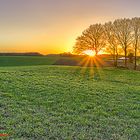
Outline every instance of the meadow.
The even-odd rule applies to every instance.
[[[42,66],[41,65],[35,66],[12,66],[12,64],[7,66],[3,64],[0,68],[0,133],[6,133],[10,135],[2,139],[29,140],[33,139],[38,140],[44,140],[48,139],[53,140],[58,139],[62,140],[69,139],[69,140],[73,139],[90,140],[90,139],[97,140],[140,140],[140,75],[139,71],[134,71],[112,68],[105,68],[101,69],[93,67],[93,68],[80,67],[76,66],[50,66],[46,65]]]
[[[43,56],[0,56],[0,67],[11,66],[25,66],[40,65],[50,65],[54,63],[58,58],[59,60],[59,56],[45,56],[47,57]]]
[[[71,57],[65,56],[56,55],[50,56],[52,55],[48,56],[50,55],[46,56],[0,56],[0,67],[13,66],[26,66],[43,65],[52,65],[56,64],[59,65],[57,64],[64,65],[75,65],[80,64],[82,60],[86,58],[87,59],[89,59],[85,56],[75,56]],[[107,59],[105,58],[100,58],[103,59]]]

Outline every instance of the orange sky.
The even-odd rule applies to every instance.
[[[103,23],[117,18],[126,17],[132,17],[139,16],[140,11],[139,7],[140,3],[138,0],[116,0],[118,1],[112,0],[38,0],[5,0],[0,2],[0,25],[1,29],[0,30],[0,52],[39,52],[44,54],[53,53],[59,53],[67,51],[71,51],[77,37],[86,28],[91,24],[101,22]],[[125,5],[127,1],[127,6]]]

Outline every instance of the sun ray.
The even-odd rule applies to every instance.
[[[93,78],[94,76],[94,59],[92,57],[90,60],[90,77]]]
[[[95,51],[91,50],[86,50],[82,52],[84,53],[83,54],[87,55],[91,57],[94,57],[96,55]]]
[[[96,56],[92,57],[88,56],[83,56],[81,59],[81,60],[78,64],[79,67],[80,66],[80,70],[77,66],[77,69],[80,75],[85,77],[87,75],[90,77],[88,78],[93,78],[102,79],[103,73],[101,72],[103,72],[101,67],[104,66],[104,62],[100,56]]]
[[[84,62],[86,62],[82,64],[82,67],[81,72],[83,75],[86,71],[88,67],[90,62],[90,58],[88,57],[87,59],[86,57]]]
[[[102,78],[102,74],[103,76],[102,71],[100,62],[100,58],[99,60],[96,56],[96,58],[94,58],[94,62],[96,67],[96,69],[98,73],[96,74],[99,74],[99,78]]]

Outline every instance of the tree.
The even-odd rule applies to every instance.
[[[88,28],[84,31],[83,31],[81,36],[80,36],[76,39],[76,43],[74,47],[74,52],[79,53],[81,53],[86,50],[91,50],[95,51],[96,55],[98,54],[100,50],[104,47],[105,43],[104,34],[104,30],[103,25],[99,24],[93,24],[95,25],[90,25],[89,28]]]
[[[132,52],[131,51],[128,55],[129,61],[131,63],[133,63],[133,56],[134,56]]]
[[[108,46],[109,50],[111,50],[112,53],[113,51],[114,61],[114,66],[117,66],[118,64],[118,42],[115,35],[113,27],[114,28],[113,24],[111,23],[113,22],[107,22],[109,23],[105,23],[104,28],[107,41],[107,45],[105,46]]]
[[[136,71],[137,65],[137,53],[140,43],[140,18],[136,18],[136,17],[132,19],[132,25],[133,39],[133,43],[134,51],[135,61],[134,68]]]
[[[114,26],[114,32],[116,37],[124,52],[125,58],[125,67],[127,67],[127,50],[130,45],[131,45],[132,41],[132,34],[131,30],[132,32],[131,21],[130,19],[118,19],[116,20],[115,20],[113,24]]]

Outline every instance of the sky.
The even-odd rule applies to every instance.
[[[75,40],[82,32],[85,29],[90,25],[96,23],[103,23],[114,20],[118,18],[124,18],[140,17],[140,0],[0,0],[0,52],[39,52],[44,54],[55,53],[70,52],[75,43]]]

